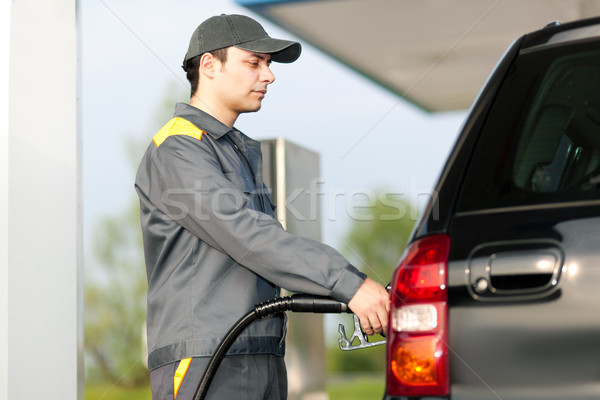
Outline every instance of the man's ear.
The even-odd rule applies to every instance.
[[[216,67],[216,63],[219,61],[210,53],[206,53],[202,55],[200,62],[199,69],[199,74],[205,76],[210,79],[213,79]]]

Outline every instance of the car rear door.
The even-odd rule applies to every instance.
[[[520,52],[505,79],[479,132],[462,184],[457,190],[458,201],[447,229],[451,243],[448,268],[449,330],[448,349],[450,364],[451,395],[453,399],[600,399],[600,40],[592,30],[579,30],[577,34],[563,32],[544,43],[526,46]]]

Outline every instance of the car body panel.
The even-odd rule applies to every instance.
[[[448,347],[451,389],[448,397],[456,400],[479,399],[585,399],[600,398],[600,261],[600,17],[563,25],[555,24],[517,39],[503,57],[473,106],[437,184],[432,198],[415,229],[411,242],[436,234],[448,234],[451,243],[448,261]],[[400,398],[386,395],[387,400]]]

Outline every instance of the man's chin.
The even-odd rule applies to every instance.
[[[240,112],[243,113],[253,113],[259,111],[261,109],[261,105],[258,105],[258,106],[250,108],[250,107]]]

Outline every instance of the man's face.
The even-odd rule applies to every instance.
[[[253,112],[258,111],[261,107],[261,103],[267,92],[267,86],[276,79],[270,69],[270,54],[256,53],[236,48],[235,46],[228,49],[227,60],[223,65],[216,59],[215,73],[216,85],[221,105],[231,112],[239,113]]]

